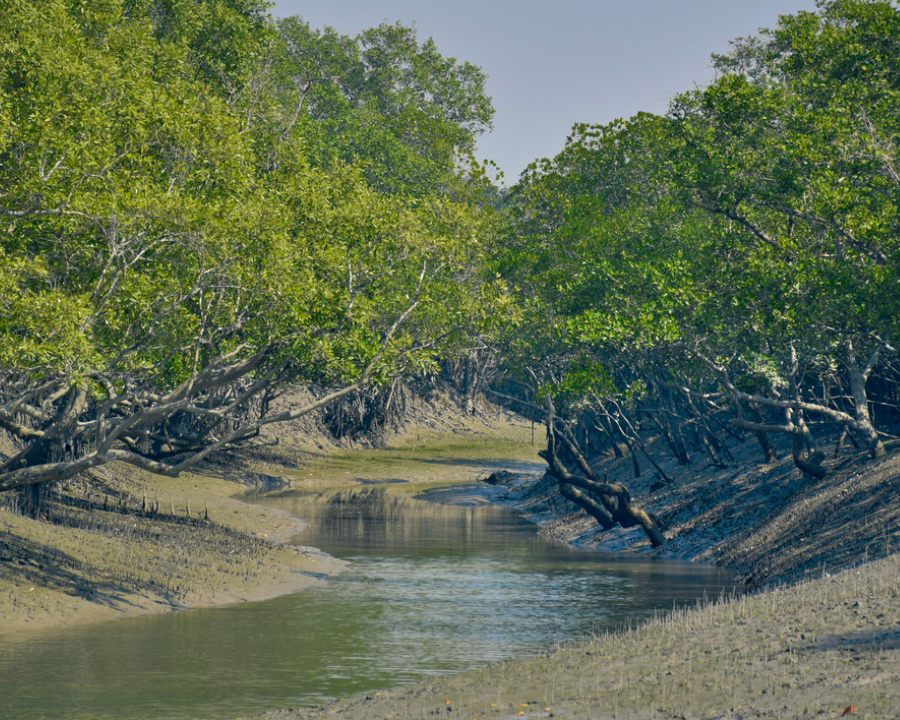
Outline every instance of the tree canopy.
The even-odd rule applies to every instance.
[[[6,3],[0,30],[0,425],[23,442],[23,451],[0,466],[0,489],[66,477],[113,459],[172,474],[220,449],[248,440],[265,424],[311,411],[323,401],[276,415],[268,410],[272,396],[291,382],[324,388],[331,399],[404,372],[425,372],[460,342],[493,291],[478,273],[486,224],[460,160],[492,115],[479,70],[440,55],[431,40],[420,45],[410,28],[382,25],[353,38],[311,31],[299,18],[273,22],[263,1],[239,0],[172,2],[44,0]]]
[[[714,58],[719,76],[707,87],[678,95],[666,116],[641,115],[604,126],[576,125],[560,155],[533,163],[509,194],[507,239],[491,256],[499,272],[510,280],[522,309],[521,323],[506,338],[506,366],[533,402],[551,394],[558,415],[638,448],[642,427],[663,433],[677,458],[686,462],[685,433],[701,438],[716,460],[717,436],[748,430],[759,433],[770,457],[769,432],[790,434],[797,466],[807,474],[824,475],[823,454],[816,450],[814,426],[835,427],[877,456],[897,419],[894,359],[898,328],[900,179],[898,175],[900,16],[896,3],[877,0],[820,1],[818,11],[782,16],[776,29],[734,42],[730,53]]]

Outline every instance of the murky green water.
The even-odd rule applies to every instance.
[[[533,527],[498,508],[455,508],[399,498],[360,504],[337,504],[287,498],[279,501],[313,522],[299,541],[352,561],[347,573],[311,590],[270,601],[130,620],[84,629],[72,629],[23,643],[0,645],[0,716],[6,720],[46,718],[231,718],[276,707],[316,704],[338,697],[480,666],[617,626],[723,589],[728,579],[707,568],[575,551],[539,541]]]

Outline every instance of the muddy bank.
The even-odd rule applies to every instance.
[[[631,458],[603,459],[596,463],[598,474],[627,486],[641,506],[655,513],[665,523],[668,543],[655,551],[640,528],[603,530],[589,517],[558,494],[555,481],[548,477],[509,474],[496,476],[497,485],[487,493],[493,501],[509,505],[540,526],[542,534],[569,544],[603,550],[649,553],[663,557],[716,564],[735,572],[741,582],[750,588],[775,586],[841,569],[882,557],[900,549],[900,452],[872,462],[864,453],[848,456],[835,463],[825,480],[804,480],[788,456],[774,463],[759,463],[757,446],[750,441],[730,447],[732,462],[726,467],[712,467],[702,460],[683,467],[672,461],[660,463],[673,483],[659,488],[656,473],[645,472],[635,479]]]
[[[854,704],[860,717],[895,717],[900,683],[900,562],[894,557],[837,575],[837,570],[898,548],[897,455],[872,463],[858,456],[844,459],[823,482],[805,483],[787,460],[765,466],[754,462],[754,445],[731,447],[735,463],[727,468],[665,466],[673,485],[652,491],[653,475],[632,478],[631,462],[604,461],[601,472],[628,485],[641,504],[659,514],[669,526],[669,545],[658,553],[733,567],[758,588],[805,577],[801,584],[655,622],[639,629],[547,655],[421,685],[355,697],[327,708],[274,712],[270,717],[418,718],[453,712],[453,717],[697,717],[835,717]],[[493,426],[473,419],[451,429],[437,420],[434,426],[413,428],[388,448],[319,448],[284,442],[272,446],[241,468],[228,463],[174,481],[119,469],[102,478],[108,493],[74,485],[55,516],[30,520],[5,512],[0,515],[0,538],[6,543],[0,599],[4,639],[38,628],[272,596],[309,584],[330,560],[309,549],[296,550],[278,545],[297,530],[297,519],[235,498],[256,482],[288,492],[332,493],[377,486],[395,494],[426,494],[429,500],[470,505],[497,502],[513,505],[558,540],[589,547],[650,553],[650,546],[638,531],[601,532],[532,473],[520,472],[492,485],[483,481],[494,469],[487,446],[519,447],[523,464],[534,458],[527,423]],[[144,503],[160,507],[153,518],[142,515]],[[448,491],[446,484],[466,481],[465,485]],[[444,436],[444,450],[435,450],[439,436]]]
[[[250,505],[238,497],[247,489],[224,479],[192,474],[175,481],[140,473],[125,467],[112,467],[104,475],[59,489],[45,500],[36,519],[0,509],[0,638],[11,641],[29,632],[82,623],[110,620],[140,614],[261,599],[291,592],[316,582],[316,575],[337,573],[343,564],[310,548],[295,548],[283,543],[303,528],[298,519],[277,510]]]

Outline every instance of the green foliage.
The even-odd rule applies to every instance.
[[[282,378],[329,385],[350,382],[375,359],[374,378],[386,379],[401,371],[431,371],[442,352],[455,352],[477,315],[487,322],[492,294],[475,278],[484,221],[478,206],[445,196],[448,185],[464,186],[455,164],[492,116],[480,69],[440,55],[432,41],[419,42],[409,27],[384,25],[352,38],[312,30],[297,17],[275,24],[259,0],[48,0],[6,3],[0,16],[0,364],[5,370],[76,375],[91,371],[118,377],[149,376],[162,387],[178,384],[223,355],[248,356],[268,347],[268,367],[287,361]],[[417,302],[401,331],[391,332],[394,322]]]
[[[708,87],[677,96],[665,118],[646,114],[604,126],[576,125],[558,157],[535,162],[508,194],[495,189],[491,166],[473,161],[474,141],[493,118],[481,69],[442,55],[407,26],[383,24],[352,37],[290,17],[275,23],[258,0],[8,0],[0,11],[0,366],[7,377],[61,380],[44,402],[49,407],[67,395],[58,388],[86,382],[142,400],[211,380],[217,367],[246,367],[229,389],[256,397],[286,382],[349,388],[360,378],[385,385],[401,373],[427,374],[477,348],[500,352],[506,372],[555,395],[563,411],[599,402],[641,403],[666,384],[685,383],[703,392],[729,387],[781,397],[789,375],[828,381],[896,343],[900,297],[900,9],[887,0],[828,0],[815,12],[784,16],[773,31],[736,42],[731,53],[714,58],[721,75]],[[206,417],[229,397],[208,390],[192,421]],[[131,439],[130,452],[152,442],[148,429]],[[34,409],[34,423],[56,416]]]
[[[281,134],[284,127],[300,124],[302,140],[317,164],[325,166],[337,161],[359,165],[371,184],[381,190],[422,196],[432,194],[438,187],[458,184],[458,165],[473,152],[476,135],[491,126],[493,107],[484,92],[485,75],[478,67],[442,56],[431,39],[420,44],[413,29],[399,24],[383,24],[353,37],[342,36],[331,28],[315,30],[299,17],[290,17],[278,22],[279,43],[274,47],[268,71],[269,91],[276,95],[284,109],[283,117],[260,118],[260,122],[275,122],[269,132]]]
[[[576,125],[558,157],[534,163],[509,195],[507,236],[491,258],[497,271],[513,285],[527,319],[507,339],[510,372],[550,375],[563,396],[580,386],[583,399],[597,392],[584,378],[585,357],[593,357],[604,396],[625,398],[640,378],[676,378],[708,388],[710,367],[696,361],[696,351],[721,364],[758,391],[780,390],[794,362],[811,376],[834,377],[845,365],[847,343],[871,349],[897,338],[900,283],[900,156],[900,11],[895,3],[879,0],[834,0],[820,3],[820,10],[782,17],[774,30],[735,42],[731,53],[714,58],[721,75],[708,87],[677,96],[667,117],[641,116],[603,126]]]

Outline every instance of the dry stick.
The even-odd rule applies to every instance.
[[[668,484],[673,484],[674,480],[668,475],[649,453],[641,440],[637,431],[634,427],[623,414],[622,417],[634,433],[634,436],[629,436],[617,419],[604,410],[606,414],[615,424],[631,452],[635,470],[635,477],[639,477],[640,473],[635,450],[635,446],[639,449],[664,480]]]

